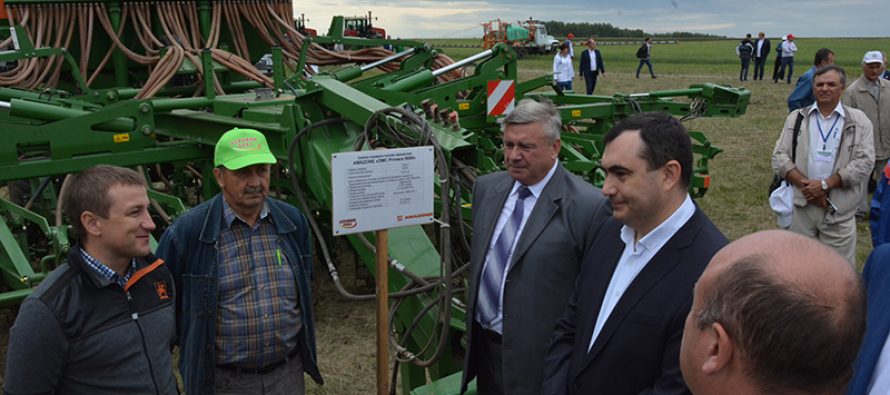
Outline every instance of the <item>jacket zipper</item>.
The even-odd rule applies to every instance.
[[[150,374],[156,390],[156,394],[160,395],[160,386],[155,375],[153,365],[147,345],[145,341],[145,335],[138,318],[138,312],[132,312],[132,308],[131,305],[133,300],[129,291],[124,291],[127,297],[128,303],[128,307],[130,307],[131,317],[135,324],[139,332],[144,354],[147,360]]]

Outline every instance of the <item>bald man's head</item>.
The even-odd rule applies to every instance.
[[[747,381],[764,393],[782,393],[786,391],[799,391],[812,394],[842,393],[852,376],[854,362],[865,332],[865,288],[858,275],[842,257],[818,241],[786,231],[765,231],[744,237],[730,244],[715,255],[696,286],[694,306],[689,319],[694,320],[692,333],[684,334],[684,349],[688,339],[717,325],[728,337],[733,349],[738,351],[738,357]],[[688,357],[691,370],[695,367],[694,354]],[[695,382],[701,378],[691,377],[691,381]]]

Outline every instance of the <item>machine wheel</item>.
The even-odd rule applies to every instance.
[[[515,47],[515,50],[517,54],[517,58],[518,60],[522,60],[526,58],[528,54],[527,49],[523,47]]]

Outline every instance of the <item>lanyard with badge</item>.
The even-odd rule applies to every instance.
[[[823,143],[822,150],[818,151],[815,157],[816,161],[832,163],[834,161],[833,154],[833,150],[827,150],[827,139],[831,136],[833,129],[836,137],[836,132],[835,127],[840,117],[839,114],[826,135],[821,128],[821,121],[817,119],[816,121],[820,134]]]

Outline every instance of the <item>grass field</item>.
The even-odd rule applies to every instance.
[[[794,85],[771,82],[773,55],[769,57],[765,75],[768,81],[753,81],[751,73],[748,82],[739,82],[739,61],[734,51],[737,40],[654,44],[652,51],[652,60],[657,79],[648,78],[645,68],[639,80],[634,77],[638,61],[634,56],[637,45],[598,45],[605,62],[606,78],[599,78],[596,94],[607,96],[619,93],[634,93],[685,88],[692,84],[709,82],[747,88],[753,94],[746,114],[736,119],[697,119],[686,123],[687,128],[704,132],[715,145],[726,150],[711,162],[712,186],[705,197],[699,200],[701,207],[731,241],[760,230],[777,228],[775,216],[768,205],[766,188],[772,177],[769,163],[772,150],[788,112],[786,100]],[[316,293],[318,309],[319,360],[327,381],[325,388],[309,384],[309,394],[348,395],[374,393],[374,328],[373,303],[346,302],[336,292],[321,266],[317,266],[319,289]],[[835,62],[848,71],[848,84],[861,75],[860,64],[863,54],[869,50],[890,51],[890,39],[799,39],[793,82],[810,67],[817,48],[828,47],[836,53]],[[542,75],[552,68],[552,56],[531,56],[519,62],[520,79],[525,80]],[[867,223],[859,223],[858,230],[857,261],[860,269],[872,247]],[[463,48],[443,48],[444,52],[456,60],[478,53],[483,49]],[[479,40],[461,39],[457,40],[427,40],[434,44],[479,45]],[[575,89],[583,93],[583,82],[575,78]],[[576,45],[576,57],[585,48]]]

